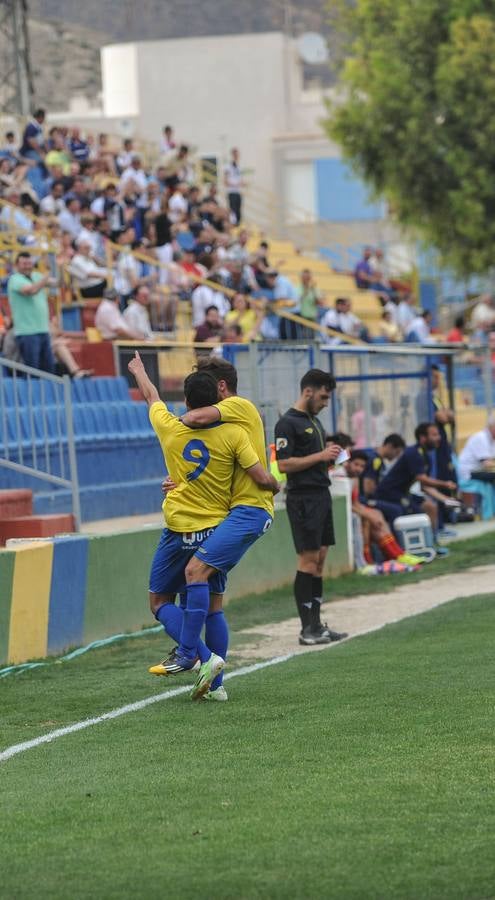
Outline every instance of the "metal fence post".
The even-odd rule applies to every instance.
[[[493,389],[492,372],[491,351],[489,345],[484,349],[483,368],[483,375],[485,398],[485,403],[488,415],[492,411],[493,405]]]
[[[80,500],[75,442],[72,404],[71,383],[69,376],[63,376],[63,382],[64,400],[67,416],[67,434],[70,477],[72,485],[72,505],[76,531],[79,532],[81,525],[81,517]]]

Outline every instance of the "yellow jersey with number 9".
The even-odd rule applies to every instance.
[[[178,486],[168,494],[162,506],[166,525],[172,531],[187,532],[200,530],[217,525],[225,518],[231,507],[231,494],[233,477],[236,464],[243,471],[257,463],[259,459],[245,431],[235,425],[221,424],[199,430],[190,429],[169,411],[163,402],[157,402],[151,405],[149,412],[151,424],[159,440],[164,455],[167,471]]]
[[[263,466],[267,469],[267,456],[263,424],[259,412],[251,401],[238,396],[232,396],[222,400],[215,406],[219,411],[222,422],[240,426],[247,434]],[[273,495],[270,490],[266,490],[257,485],[238,464],[235,469],[232,487],[232,508],[242,505],[258,507],[266,510],[272,517],[274,513]]]

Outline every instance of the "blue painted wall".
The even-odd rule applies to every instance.
[[[315,161],[316,175],[317,210],[319,219],[336,221],[369,220],[383,217],[384,205],[380,203],[372,203],[369,199],[366,187],[352,172],[348,166],[339,159],[319,159]]]

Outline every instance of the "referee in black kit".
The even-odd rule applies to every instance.
[[[299,644],[308,645],[329,643],[348,636],[330,630],[320,619],[320,609],[322,601],[322,578],[328,547],[335,544],[328,468],[336,459],[342,449],[337,445],[328,443],[325,429],[317,417],[318,413],[328,405],[330,395],[337,385],[334,376],[319,369],[310,369],[303,377],[300,384],[301,392],[299,399],[278,421],[275,428],[275,449],[279,470],[287,475],[287,495],[286,506],[294,541],[298,563],[294,586],[295,599],[302,626],[299,639]]]

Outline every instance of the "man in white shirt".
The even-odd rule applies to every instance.
[[[344,334],[358,338],[362,335],[364,326],[361,320],[351,312],[351,302],[346,298],[337,298],[335,302],[335,308],[328,311],[322,318],[321,323],[323,326],[339,331]]]
[[[91,245],[88,240],[78,241],[77,252],[71,261],[68,268],[77,288],[79,289],[82,296],[86,298],[97,298],[102,296],[106,285],[107,272],[106,268],[98,266],[91,254]]]
[[[135,152],[133,148],[133,143],[132,139],[125,139],[123,143],[123,148],[117,156],[116,161],[117,168],[119,172],[123,172],[131,166]]]
[[[141,159],[138,154],[133,154],[131,163],[129,167],[125,169],[121,176],[120,183],[120,188],[122,196],[135,196],[137,207],[141,209],[147,208],[148,199],[147,196],[147,190],[148,180],[145,172],[141,165]]]
[[[95,319],[95,325],[104,340],[114,340],[120,338],[128,340],[143,340],[144,336],[140,331],[135,331],[126,321],[119,308],[119,295],[112,289],[106,290],[103,298],[97,309]]]
[[[40,201],[40,210],[42,214],[52,216],[59,215],[66,207],[64,199],[64,183],[60,180],[55,180],[53,183],[49,194]]]
[[[415,299],[412,294],[409,294],[400,301],[397,307],[396,316],[396,322],[400,329],[403,336],[405,336],[412,322],[416,318],[415,305]]]
[[[238,148],[233,148],[231,152],[231,159],[229,165],[225,167],[224,178],[224,183],[227,191],[229,206],[233,222],[236,226],[241,221],[242,209],[242,197],[241,190],[243,186],[242,174],[239,164],[240,155]]]
[[[71,195],[67,195],[66,200],[66,208],[61,211],[58,216],[58,220],[61,230],[70,233],[73,240],[77,239],[82,228],[80,218],[80,210],[81,208],[79,199]]]
[[[150,292],[148,286],[142,285],[136,290],[134,298],[130,302],[124,311],[123,316],[128,327],[135,333],[140,333],[145,340],[150,341],[154,340],[154,335],[151,326],[148,309],[150,302]]]
[[[217,308],[222,319],[230,309],[230,304],[227,298],[222,292],[218,291],[207,285],[199,285],[192,293],[192,327],[197,328],[204,322],[207,308],[214,306]],[[208,280],[219,283],[218,276],[212,275]]]
[[[188,185],[181,181],[176,187],[174,192],[169,199],[167,212],[169,220],[174,224],[179,222],[183,219],[184,215],[188,213],[188,203],[186,198],[186,194],[188,191]]]
[[[432,314],[428,311],[423,311],[420,315],[416,316],[411,322],[406,332],[405,337],[406,341],[411,343],[430,344],[434,342],[434,340],[431,335],[430,326],[431,328]]]
[[[470,436],[459,456],[459,486],[464,495],[463,499],[469,506],[473,506],[473,494],[481,494],[481,504],[482,518],[487,519],[495,515],[495,481],[491,483],[483,482],[472,478],[472,473],[476,471],[493,469],[495,462],[495,411],[489,416],[486,428]]]

